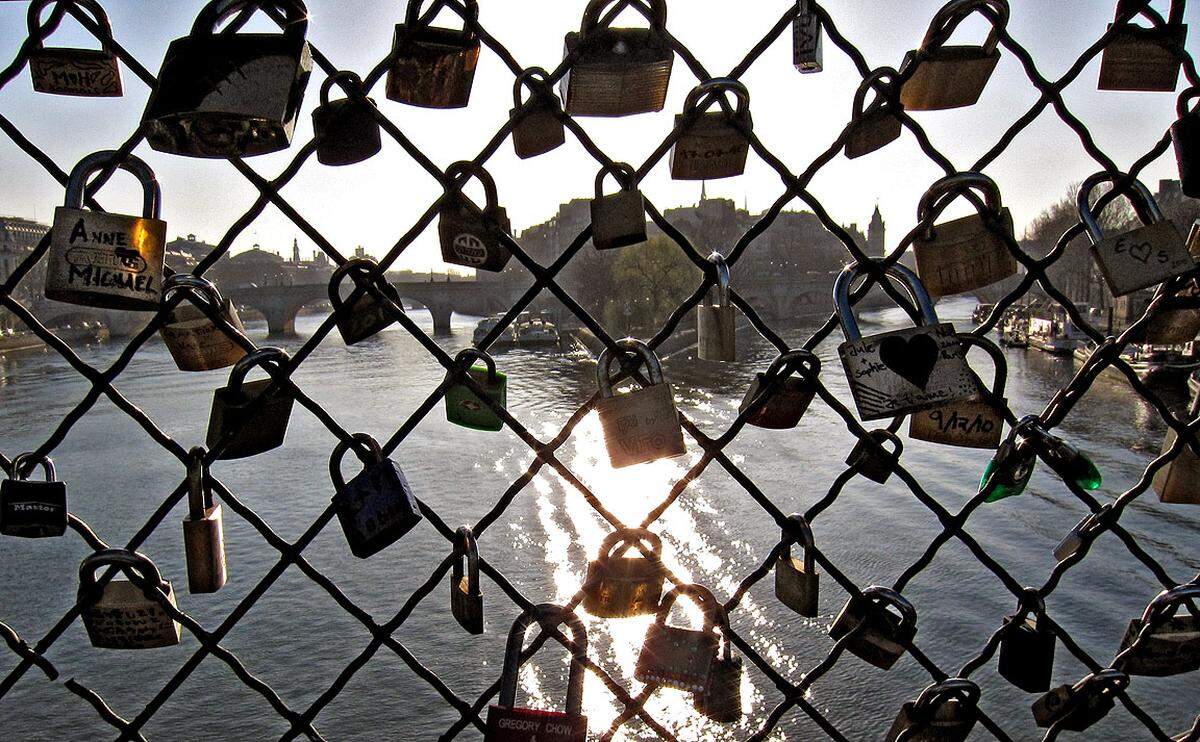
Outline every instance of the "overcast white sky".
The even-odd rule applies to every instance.
[[[345,253],[360,244],[382,256],[438,194],[438,185],[394,143],[385,142],[383,153],[366,163],[343,168],[323,167],[313,158],[285,190],[285,196]],[[791,65],[791,37],[785,34],[746,74],[757,133],[797,173],[836,138],[847,120],[860,77],[840,50],[826,41],[825,73],[801,76]],[[77,99],[33,94],[25,72],[0,93],[0,110],[67,170],[85,154],[119,145],[138,125],[149,91],[125,69],[126,95],[120,99]],[[878,200],[887,223],[890,248],[914,225],[919,194],[940,175],[907,134],[885,150],[851,162],[840,155],[818,175],[810,187],[837,221],[865,224]],[[1000,185],[1020,231],[1044,207],[1098,168],[1050,108],[987,171]],[[387,101],[381,81],[372,93],[384,111],[439,165],[473,157],[506,118],[512,105],[512,74],[485,47],[468,109],[432,112]],[[170,237],[192,233],[215,243],[258,195],[228,163],[164,156],[142,145],[137,151],[160,176]],[[1151,147],[1175,119],[1174,94],[1097,92],[1098,58],[1064,94],[1068,107],[1090,127],[1098,144],[1124,167]],[[534,160],[518,161],[507,142],[489,164],[516,231],[549,218],[563,201],[591,194],[597,166],[576,142]],[[789,7],[789,0],[669,0],[669,27],[715,75],[725,74]],[[916,114],[937,146],[961,168],[969,167],[1038,97],[1017,60],[1006,53],[978,107]],[[1032,51],[1044,76],[1054,79],[1107,28],[1115,0],[1012,0],[1011,34]],[[401,0],[310,0],[309,39],[340,67],[364,73],[386,54],[406,4]],[[942,0],[824,0],[839,29],[862,50],[871,66],[899,65],[905,52],[919,43]],[[563,34],[578,27],[586,0],[480,0],[482,22],[525,66],[555,67],[561,59]],[[187,32],[202,3],[197,0],[104,0],[117,37],[155,73],[168,43]],[[677,60],[664,112],[621,119],[582,119],[584,126],[614,159],[640,163],[664,137],[696,78]],[[0,213],[49,220],[62,199],[60,186],[8,139],[0,135]],[[747,201],[754,212],[768,207],[783,191],[778,177],[752,154],[745,176],[709,183],[709,193]],[[272,207],[235,241],[235,252],[257,243],[286,254],[297,235],[306,256],[314,248],[282,214]],[[642,186],[660,208],[697,201],[701,184],[671,181],[665,159]],[[0,2],[0,55],[7,64],[24,38],[27,2]],[[399,268],[440,268],[434,226],[400,259]],[[102,200],[109,208],[131,212],[137,202],[132,180],[122,176],[105,189]],[[307,141],[322,77],[313,74],[295,141]],[[275,177],[292,156],[287,152],[248,160],[265,177]],[[1177,177],[1170,151],[1143,176],[1153,190],[1158,178]],[[69,18],[50,44],[81,45],[85,35]],[[962,27],[955,39],[981,41],[987,26],[979,17]],[[1188,20],[1197,27],[1200,10],[1188,9]]]

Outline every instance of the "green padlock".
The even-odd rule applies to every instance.
[[[503,422],[496,412],[477,396],[475,392],[464,383],[456,383],[447,390],[445,398],[447,419],[451,422],[464,427],[485,431],[498,431],[503,429]],[[501,408],[506,408],[507,392],[507,376],[497,371],[494,360],[484,352],[471,348],[460,352],[456,357],[456,366],[460,369],[472,360],[480,360],[485,365],[473,365],[467,372],[485,391],[488,397]]]

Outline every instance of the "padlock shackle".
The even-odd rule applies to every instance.
[[[329,285],[329,299],[334,312],[338,311],[345,305],[340,293],[340,288],[345,277],[349,276],[356,286],[361,286],[362,282],[366,282],[381,293],[386,295],[399,305],[399,296],[394,296],[393,287],[381,276],[376,273],[377,263],[372,259],[364,257],[357,257],[348,260],[337,268],[332,274]]]
[[[728,93],[733,93],[737,101],[736,115],[740,118],[744,117],[749,110],[750,96],[747,87],[741,82],[733,78],[721,77],[711,79],[698,85],[689,92],[685,100],[684,109],[685,114],[709,109]]]
[[[12,459],[10,479],[16,481],[26,481],[32,474],[34,468],[39,465],[42,467],[46,482],[57,482],[54,463],[49,456],[43,456],[39,458],[34,458],[36,452],[25,452],[18,455]]]
[[[530,67],[521,72],[515,79],[513,88],[514,108],[519,109],[526,105],[522,98],[523,89],[528,88],[530,92],[530,101],[539,98],[546,101],[551,100],[556,100],[553,89],[549,84],[550,73],[541,67]]]
[[[1094,244],[1098,244],[1104,240],[1104,233],[1092,209],[1091,200],[1092,191],[1102,183],[1110,182],[1114,185],[1129,178],[1126,173],[1113,171],[1102,171],[1091,176],[1081,185],[1077,200],[1077,206],[1080,218]],[[1151,224],[1163,221],[1164,217],[1154,197],[1145,185],[1139,179],[1134,179],[1121,194],[1130,200],[1143,224]],[[1150,221],[1145,221],[1148,214]]]
[[[926,713],[932,712],[942,705],[952,700],[957,700],[968,705],[972,708],[976,707],[981,695],[981,688],[974,682],[964,678],[949,678],[940,682],[933,683],[924,689],[914,703],[916,710]]]
[[[614,162],[611,166],[606,164],[601,168],[596,177],[595,184],[596,199],[603,197],[603,184],[606,177],[611,174],[621,187],[622,191],[630,192],[637,190],[636,177],[636,171],[631,164],[621,162]]]
[[[730,626],[728,612],[719,603],[716,607],[717,617],[715,624],[720,636],[720,660],[727,662],[732,659],[732,640],[730,634],[731,630]]]
[[[42,26],[41,18],[45,9],[52,4],[69,4],[80,8],[89,14],[97,24],[103,28],[109,38],[113,36],[110,20],[101,5],[95,0],[34,0],[29,7],[27,17],[27,25],[29,37],[38,39],[32,48],[37,49],[43,48],[43,40],[39,37]]]
[[[492,357],[485,352],[475,348],[468,348],[459,352],[455,357],[455,364],[456,368],[460,368],[464,373],[468,372],[474,366],[469,361],[479,361],[483,363],[487,370],[489,384],[495,384],[498,380],[496,363]]]
[[[835,280],[834,289],[834,299],[842,329],[847,341],[855,342],[862,339],[862,334],[850,303],[850,292],[854,282],[862,272],[862,264],[854,263],[845,267]],[[939,321],[931,299],[917,274],[902,264],[895,263],[885,268],[885,276],[899,281],[905,288],[910,297],[916,304],[921,313],[924,326],[936,325]]]
[[[588,639],[585,627],[575,612],[561,606],[546,603],[538,605],[520,614],[514,622],[508,634],[498,702],[502,708],[515,708],[516,690],[519,672],[520,654],[524,644],[525,635],[530,625],[536,621],[543,632],[549,632],[564,624],[570,629],[575,647],[571,657],[567,690],[566,713],[573,716],[581,716],[585,665],[588,648]]]
[[[359,448],[354,446],[355,452],[365,467],[377,465],[386,460],[379,442],[367,433],[356,433],[351,436],[352,440],[365,446],[373,458],[369,460],[364,458]],[[351,443],[341,439],[331,454],[330,463],[330,476],[335,488],[339,492],[345,488],[346,484],[341,471],[342,463],[345,455],[352,447]]]
[[[971,14],[989,6],[998,17],[998,25],[993,22],[993,26],[982,48],[985,54],[991,54],[998,46],[1000,29],[1006,28],[1010,15],[1008,0],[951,0],[936,13],[918,51],[925,52],[942,47],[950,38],[959,25]],[[988,16],[989,23],[993,20]]]
[[[196,521],[204,519],[207,510],[213,507],[214,501],[211,490],[207,485],[208,473],[208,467],[204,460],[206,455],[206,450],[202,447],[196,446],[189,451],[188,474],[187,472],[188,492],[189,520]]]
[[[932,220],[958,197],[971,190],[976,190],[984,195],[986,208],[990,215],[997,217],[1001,215],[1003,208],[1001,193],[995,181],[981,172],[959,172],[944,177],[935,182],[921,197],[918,207],[918,222],[927,223],[927,229],[933,230]]]
[[[494,212],[498,207],[498,194],[496,184],[493,178],[481,165],[468,161],[460,161],[452,164],[447,168],[445,175],[450,184],[446,186],[446,193],[469,201],[470,199],[463,193],[463,189],[472,176],[478,179],[484,187],[487,212]]]
[[[1163,19],[1160,13],[1151,6],[1148,0],[1132,0],[1140,6],[1131,18],[1143,17],[1150,21],[1153,27],[1165,24],[1169,26],[1176,26],[1182,24],[1185,10],[1185,0],[1172,0],[1170,4],[1168,19]],[[1115,18],[1119,18],[1123,13],[1128,12],[1126,6],[1130,4],[1130,0],[1118,0],[1116,5]],[[1128,25],[1134,25],[1128,21]]]
[[[900,106],[894,83],[899,74],[894,68],[885,66],[876,69],[867,76],[860,85],[855,96],[852,109],[852,119],[860,119],[865,112],[867,93],[874,89],[877,96],[876,101],[882,100],[884,104]],[[878,90],[877,86],[885,87],[886,93]]]
[[[1189,87],[1179,95],[1177,103],[1177,115],[1182,119],[1195,111],[1189,109],[1187,104],[1191,101],[1200,97],[1200,87]]]
[[[796,544],[803,548],[803,565],[807,574],[813,574],[815,539],[810,525],[801,513],[794,513],[787,518],[785,524],[781,530],[781,538],[786,544],[783,557],[791,559],[791,545]]]
[[[1074,685],[1072,691],[1074,696],[1088,689],[1093,685],[1099,685],[1101,694],[1105,691],[1113,693],[1126,689],[1130,683],[1130,678],[1126,673],[1112,668],[1106,668],[1087,676]]]
[[[123,549],[110,548],[98,551],[84,558],[80,565],[78,597],[80,601],[90,600],[89,606],[100,598],[93,595],[96,587],[96,571],[102,568],[112,566],[118,567],[132,580],[141,580],[144,588],[167,590],[167,585],[156,565],[144,554]]]
[[[597,561],[603,564],[607,564],[613,551],[621,545],[628,544],[635,546],[643,543],[648,549],[650,558],[658,560],[661,556],[662,546],[660,537],[648,529],[640,528],[623,528],[610,533],[604,540],[599,549]]]
[[[1200,584],[1194,583],[1189,583],[1163,591],[1152,600],[1145,610],[1142,619],[1142,623],[1154,626],[1158,626],[1173,617],[1182,603],[1189,601],[1200,600]]]
[[[794,373],[798,373],[808,382],[815,383],[820,373],[821,367],[820,358],[814,353],[805,349],[795,349],[781,354],[774,359],[763,376],[765,381],[772,381],[783,378]]]
[[[660,361],[655,353],[643,341],[633,338],[624,338],[615,344],[624,355],[636,355],[640,357],[643,365],[647,368],[649,386],[663,384],[663,373]],[[597,361],[597,377],[599,389],[603,398],[609,398],[613,396],[612,380],[610,373],[612,363],[617,360],[617,356],[613,354],[611,348],[606,347],[601,353]]]
[[[132,154],[121,155],[116,150],[104,150],[87,155],[75,165],[68,178],[64,203],[65,207],[78,210],[83,208],[84,193],[87,183],[91,176],[109,166],[116,160],[116,167],[132,174],[141,182],[143,189],[143,203],[142,216],[157,219],[160,215],[161,189],[153,171],[143,160]]]
[[[994,383],[991,391],[993,395],[999,399],[1003,398],[1005,392],[1008,368],[1006,358],[1002,350],[988,338],[970,333],[958,333],[957,337],[963,345],[967,346],[964,350],[964,356],[971,346],[983,349],[991,358],[994,368]]]
[[[206,304],[215,311],[219,311],[224,303],[224,299],[215,285],[205,278],[187,273],[177,272],[166,278],[162,283],[161,302],[165,305],[176,292],[184,292],[192,303],[198,305]]]
[[[477,0],[461,0],[464,6],[469,23],[464,21],[462,32],[464,37],[469,40],[475,38],[475,32],[472,25],[478,22],[479,9]],[[406,10],[405,19],[405,25],[407,29],[416,29],[419,24],[421,7],[425,4],[425,0],[409,0]],[[443,1],[443,7],[452,7],[453,3]]]
[[[1022,591],[1018,601],[1018,615],[1026,615],[1031,613],[1039,618],[1045,615],[1046,611],[1046,607],[1045,600],[1038,589],[1033,587],[1026,587]]]
[[[347,70],[342,70],[326,77],[320,89],[320,104],[324,106],[329,105],[332,89],[335,84],[340,85],[347,94],[347,98],[353,98],[355,93],[365,98],[362,81],[357,73]]]
[[[240,394],[246,376],[253,368],[273,363],[281,368],[291,361],[288,353],[282,349],[275,347],[263,347],[249,353],[235,363],[231,371],[227,387],[231,393]]]
[[[467,562],[465,573],[468,580],[468,594],[475,596],[480,594],[480,579],[478,546],[472,530],[469,526],[464,525],[457,529],[454,540],[454,553],[457,557],[454,562],[452,576],[455,590],[464,575],[463,559]]]
[[[644,0],[631,3],[627,8],[632,8],[643,14],[650,23],[651,29],[664,34],[667,17],[667,5],[665,0]],[[584,36],[598,29],[603,11],[609,6],[621,0],[591,0],[586,7],[581,24],[581,35]],[[649,2],[648,10],[644,3]]]
[[[894,608],[899,612],[901,620],[901,626],[907,628],[915,628],[917,621],[917,613],[915,607],[899,593],[889,588],[881,586],[872,586],[862,591],[862,598],[868,603],[885,606],[879,610],[885,610],[887,606]]]
[[[731,273],[726,259],[720,252],[714,251],[709,255],[708,259],[716,273],[716,282],[714,287],[717,295],[717,301],[716,306],[720,308],[726,308],[730,306],[730,293]],[[712,306],[710,292],[706,292],[704,300],[706,306]]]
[[[712,593],[704,586],[693,583],[677,585],[663,596],[656,615],[656,623],[665,626],[674,605],[679,597],[687,597],[704,612],[704,624],[700,630],[704,633],[712,633],[721,619],[723,608]]]
[[[194,37],[216,34],[216,27],[247,8],[262,10],[267,7],[272,7],[285,13],[285,20],[281,27],[284,36],[296,43],[303,42],[306,37],[309,15],[307,8],[303,0],[212,0],[200,12],[195,19],[190,35]]]

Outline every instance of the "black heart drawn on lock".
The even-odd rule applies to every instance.
[[[1128,248],[1128,253],[1131,258],[1145,265],[1150,258],[1153,250],[1153,245],[1149,242],[1145,242],[1140,244],[1135,244]]]
[[[890,336],[880,342],[880,360],[887,368],[924,391],[928,383],[940,352],[938,344],[930,335],[920,334],[909,338],[898,336]]]

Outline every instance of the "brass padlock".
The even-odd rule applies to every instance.
[[[454,555],[455,559],[450,580],[451,606],[452,615],[462,628],[472,635],[484,634],[484,605],[480,582],[479,559],[477,542],[470,527],[462,526],[457,530],[454,542]]]
[[[686,454],[686,447],[670,384],[664,381],[660,362],[655,354],[641,341],[627,337],[617,343],[622,359],[606,347],[597,361],[597,376],[600,395],[596,406],[611,464],[615,469]],[[612,364],[615,360],[623,365],[629,355],[636,356],[639,366],[645,365],[648,386],[616,396],[610,374]]]
[[[891,668],[905,652],[917,632],[917,613],[911,603],[898,593],[888,588],[873,585],[848,601],[829,629],[829,636],[836,641],[846,637],[845,649],[874,666],[886,670]]]
[[[717,276],[715,285],[705,296],[703,303],[696,308],[697,316],[697,358],[701,360],[723,362],[737,361],[736,342],[736,313],[730,301],[730,271],[723,255],[714,251],[708,258]],[[711,295],[715,290],[716,296],[715,303]]]
[[[335,270],[329,283],[329,298],[339,333],[347,345],[356,344],[374,336],[396,322],[396,315],[403,312],[401,299],[395,289],[379,272],[377,262],[366,257],[350,259]],[[342,297],[341,288],[348,276],[354,288],[348,297]]]
[[[1064,537],[1056,546],[1053,553],[1057,561],[1061,563],[1074,556],[1086,545],[1090,545],[1107,527],[1107,520],[1111,513],[1112,503],[1106,503],[1096,512],[1090,513],[1080,520]]]
[[[116,54],[108,49],[46,48],[40,34],[41,16],[47,7],[58,4],[58,0],[36,0],[30,4],[27,17],[29,38],[35,39],[28,53],[29,69],[33,88],[36,92],[63,95],[90,97],[120,97],[123,93],[120,68]],[[89,14],[98,26],[102,28],[106,38],[112,39],[111,24],[103,8],[94,0],[73,0],[70,4]]]
[[[602,25],[601,16],[605,9],[621,0],[590,0],[585,10],[580,31],[566,34],[564,55],[573,62],[560,83],[567,113],[576,116],[596,116],[615,117],[661,111],[664,106],[675,54],[666,31],[667,6],[665,0],[648,0],[650,28],[613,28],[610,21]],[[638,3],[631,6],[646,15],[646,7]]]
[[[178,368],[183,371],[199,372],[232,366],[247,354],[245,348],[210,317],[216,315],[246,342],[244,335],[245,331],[233,302],[222,297],[215,285],[206,279],[186,273],[176,273],[164,280],[162,296],[164,306],[176,292],[186,294],[186,301],[179,303],[169,314],[160,328],[160,334]]]
[[[914,237],[913,248],[917,272],[930,296],[936,298],[973,291],[996,283],[1016,274],[1018,263],[1008,246],[1014,242],[1013,221],[1010,211],[1002,205],[1000,191],[992,179],[980,173],[965,172],[946,176],[934,183],[921,198],[918,210],[918,222],[925,227]],[[973,190],[983,193],[987,210],[935,226],[934,220],[951,202]]]
[[[272,378],[249,382],[244,379],[254,366],[275,367],[278,374],[291,362],[288,354],[280,348],[266,347],[248,354],[234,365],[227,386],[215,391],[210,415],[206,444],[211,449],[219,449],[218,459],[226,460],[250,457],[283,445],[294,400],[293,394],[288,387]]]
[[[1200,600],[1200,583],[1192,583],[1162,591],[1147,607],[1141,619],[1132,620],[1120,645],[1118,660],[1113,665],[1130,675],[1165,677],[1200,670],[1200,620],[1185,608],[1184,615],[1179,615],[1179,610],[1185,603]]]
[[[576,614],[567,608],[551,604],[540,604],[522,613],[514,622],[508,636],[497,704],[489,706],[484,742],[586,742],[588,718],[582,714],[585,665],[588,648],[588,639],[585,627]],[[571,652],[565,713],[516,707],[516,690],[521,661],[520,656],[528,628],[535,621],[543,633],[555,632],[561,624],[570,629],[572,646],[567,645]]]
[[[615,163],[613,167],[604,166],[596,176],[596,197],[591,201],[592,239],[596,248],[600,250],[614,249],[644,243],[647,239],[645,204],[643,195],[637,187],[636,170],[626,163]],[[611,173],[622,188],[612,195],[603,195],[603,182],[606,175]]]
[[[783,353],[774,360],[765,373],[758,373],[739,406],[739,414],[747,414],[746,420],[747,424],[769,429],[791,429],[797,426],[816,395],[821,365],[820,359],[810,351],[801,349]]]
[[[335,491],[332,501],[352,555],[364,560],[399,540],[422,520],[420,509],[409,483],[398,465],[384,455],[378,442],[370,435],[359,433],[353,435],[355,453],[364,465],[364,469],[347,483],[341,472],[342,460],[352,446],[346,441],[339,441],[330,458],[330,474]]]
[[[137,311],[153,311],[159,308],[163,277],[166,223],[159,219],[161,192],[153,171],[142,160],[131,154],[122,156],[117,151],[101,151],[83,158],[72,170],[67,183],[64,206],[56,208],[46,269],[45,297],[49,299],[86,306]],[[123,169],[137,177],[143,187],[143,209],[141,217],[86,210],[83,206],[85,188],[91,175],[110,167]]]
[[[701,693],[705,690],[712,664],[717,657],[719,638],[715,631],[724,610],[707,588],[694,584],[683,584],[675,587],[664,596],[655,620],[648,630],[635,669],[635,678],[643,683]],[[702,611],[704,617],[703,626],[699,630],[671,626],[666,623],[672,608],[680,596],[688,598]]]
[[[187,477],[188,485],[188,518],[183,521],[184,543],[189,589],[190,593],[212,593],[221,589],[227,582],[227,568],[224,541],[222,508],[214,500],[208,481],[208,468],[204,461],[206,454],[204,448],[196,447],[191,450]]]
[[[565,143],[565,128],[562,121],[562,107],[549,82],[550,74],[543,68],[533,67],[521,72],[514,84],[514,107],[510,114],[512,122],[512,138],[515,154],[522,159],[532,158],[554,150]],[[522,102],[522,92],[526,87],[531,92],[528,101]]]
[[[1164,21],[1160,14],[1152,8],[1147,0],[1140,3],[1142,7],[1128,20],[1108,25],[1108,29],[1112,36],[1105,47],[1102,55],[1098,84],[1098,90],[1124,91],[1173,92],[1177,86],[1182,55],[1186,54],[1183,48],[1187,35],[1187,25],[1183,24],[1185,0],[1172,0],[1168,19]],[[1117,19],[1126,13],[1128,7],[1139,5],[1122,0],[1117,5]],[[1146,17],[1153,25],[1148,28],[1133,24],[1131,19],[1139,15]]]
[[[446,171],[446,177],[449,182],[440,211],[438,230],[443,262],[493,272],[501,272],[513,256],[504,242],[511,229],[506,212],[499,204],[495,182],[487,171],[479,165],[465,161],[452,164]],[[465,183],[472,176],[478,178],[485,189],[486,205],[483,211],[461,191]]]
[[[1194,270],[1197,264],[1188,251],[1175,224],[1164,217],[1157,203],[1144,184],[1135,179],[1121,191],[1128,195],[1143,226],[1120,235],[1106,236],[1092,210],[1090,198],[1093,190],[1102,183],[1123,183],[1129,179],[1124,173],[1106,171],[1090,176],[1081,187],[1077,201],[1081,221],[1086,228],[1092,243],[1091,250],[1094,259],[1114,297],[1123,296]]]
[[[1006,26],[1009,18],[1008,0],[950,0],[934,17],[921,46],[907,54],[900,69],[901,77],[908,76],[901,89],[901,101],[905,109],[916,111],[944,110],[974,105],[979,99],[1001,57],[998,47],[999,31]],[[961,23],[975,11],[981,12],[993,26],[983,46],[946,46],[947,42]]]
[[[445,396],[445,407],[448,421],[475,430],[494,432],[502,430],[504,425],[503,418],[489,406],[466,384],[456,383],[447,389]],[[480,386],[491,401],[502,409],[506,409],[507,397],[507,375],[497,370],[494,359],[488,354],[473,348],[462,350],[455,358],[455,366],[465,371],[453,372],[449,374],[466,373]],[[481,361],[484,365],[467,365],[475,360]]]
[[[729,724],[739,721],[743,715],[741,689],[743,677],[743,663],[741,657],[733,654],[728,615],[723,607],[718,606],[719,617],[717,624],[721,634],[722,648],[712,661],[704,688],[693,696],[694,708],[708,718],[721,723]]]
[[[1166,294],[1157,307],[1149,312],[1149,320],[1141,330],[1130,334],[1130,342],[1154,345],[1177,345],[1192,342],[1200,333],[1200,286],[1195,278],[1165,282],[1157,291],[1154,300],[1161,294]],[[1192,231],[1200,233],[1194,224]]]
[[[793,30],[793,62],[797,70],[806,74],[822,72],[823,68],[823,33],[819,14],[817,13],[812,0],[797,0]]]
[[[480,54],[481,44],[473,26],[478,22],[479,8],[476,0],[463,0],[466,14],[461,31],[420,23],[420,10],[425,0],[409,0],[404,23],[396,26],[386,85],[387,97],[393,101],[426,108],[460,108],[468,105],[474,77]]]
[[[312,117],[317,159],[320,163],[330,166],[346,166],[364,161],[381,151],[382,145],[378,111],[374,100],[366,96],[366,92],[358,75],[349,71],[340,71],[326,78],[320,90],[320,106],[312,112]],[[334,101],[329,100],[334,84],[340,85],[346,94],[344,98]]]
[[[1152,481],[1154,489],[1163,503],[1200,505],[1200,433],[1196,433],[1196,444],[1185,442],[1175,457],[1155,472]],[[1168,428],[1161,451],[1164,455],[1177,445],[1177,434],[1173,428]],[[1187,419],[1190,423],[1200,417],[1200,394],[1193,399]]]
[[[171,42],[142,120],[148,144],[157,151],[186,156],[220,158],[257,156],[286,149],[291,141],[312,67],[312,55],[307,40],[308,12],[303,0],[212,0],[199,13],[189,35]],[[239,16],[246,9],[272,7],[286,14],[281,34],[215,32],[218,25]]]
[[[912,271],[900,264],[893,264],[884,269],[886,279],[895,278],[901,282],[920,311],[922,326],[891,331],[863,338],[850,303],[851,286],[862,270],[862,265],[857,263],[846,267],[835,281],[834,298],[846,341],[839,346],[839,353],[860,418],[869,421],[900,416],[969,398],[977,392],[975,380],[966,362],[964,351],[952,324],[939,322],[931,300],[921,281]]]
[[[845,145],[845,156],[850,159],[862,157],[886,146],[900,137],[902,132],[902,121],[895,115],[903,109],[898,97],[896,83],[898,72],[890,67],[880,67],[864,79],[855,96],[852,111],[852,118]],[[873,89],[876,96],[870,105],[866,106],[866,96]]]
[[[1031,707],[1037,727],[1045,728],[1054,727],[1066,731],[1084,732],[1104,718],[1114,708],[1116,697],[1129,686],[1129,676],[1114,669],[1104,669],[1085,678],[1073,686],[1064,685],[1050,691],[1037,700]]]
[[[797,513],[789,516],[787,525],[782,534],[784,549],[775,562],[774,571],[775,595],[780,602],[801,616],[815,619],[819,614],[819,574],[814,560],[815,542],[811,528],[803,515]],[[798,544],[803,550],[803,557],[798,559],[791,554],[791,544]]]
[[[1044,600],[1036,589],[1026,588],[1018,605],[1017,613],[1006,618],[1003,625],[998,653],[998,673],[1016,687],[1027,692],[1044,692],[1049,690],[1053,672],[1057,636],[1049,625]]]
[[[31,452],[17,455],[12,461],[11,476],[0,483],[0,534],[28,538],[61,537],[67,528],[68,518],[65,483],[57,481],[53,462],[48,456],[36,460]],[[34,481],[29,479],[34,468],[39,465],[43,468],[44,481]]]
[[[903,450],[903,442],[888,429],[870,430],[867,438],[860,439],[851,451],[845,462],[863,476],[880,484],[885,484],[896,469]],[[889,451],[883,445],[890,442],[893,450]]]
[[[583,608],[591,615],[606,618],[619,618],[656,613],[659,607],[667,572],[661,561],[661,540],[656,534],[644,529],[625,528],[614,531],[602,543],[597,558],[589,563],[584,588]],[[621,547],[631,550],[642,549],[644,554],[614,556],[614,551]]]
[[[972,448],[997,449],[1001,442],[1007,404],[1004,395],[1007,372],[1007,364],[1003,351],[987,338],[964,332],[958,336],[966,347],[976,346],[985,350],[991,357],[995,371],[993,386],[990,391],[980,388],[974,398],[915,413],[910,418],[909,438],[954,446]]]
[[[1192,198],[1200,197],[1200,110],[1188,108],[1189,101],[1200,97],[1200,88],[1192,87],[1180,94],[1177,105],[1178,120],[1172,125],[1170,131],[1179,171],[1181,188],[1183,194]]]
[[[949,678],[926,687],[915,701],[905,703],[885,738],[885,742],[966,742],[978,719],[978,703],[981,689],[975,682],[962,678]]]
[[[716,78],[703,83],[692,90],[686,98],[683,113],[675,115],[675,126],[679,133],[671,151],[670,166],[672,178],[678,180],[707,180],[738,176],[744,173],[749,151],[749,143],[743,131],[750,131],[753,127],[749,106],[749,92],[743,83],[730,78]],[[727,94],[732,94],[737,101],[736,108],[729,110]],[[719,110],[708,111],[716,104]]]
[[[104,549],[91,554],[82,561],[79,572],[78,606],[91,644],[97,648],[120,649],[147,649],[178,645],[181,637],[181,628],[164,607],[165,602],[176,608],[175,596],[171,584],[163,580],[157,567],[145,555],[121,549]],[[104,567],[118,567],[130,580],[112,580],[100,588],[97,584],[95,571]]]

